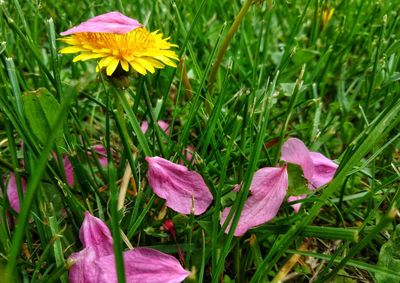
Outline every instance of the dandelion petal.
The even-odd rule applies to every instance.
[[[195,216],[204,213],[212,201],[212,196],[201,175],[196,172],[188,170],[185,166],[176,164],[160,157],[146,157],[146,161],[148,162],[148,170],[147,175],[149,183],[156,195],[166,200],[166,205],[177,212],[184,214],[190,214],[193,206]]]
[[[123,34],[142,26],[137,20],[128,17],[118,12],[108,12],[110,13],[103,14],[90,19],[66,31],[59,33],[64,36],[73,34],[86,32],[95,33],[95,32],[102,33],[110,33]]]
[[[173,283],[182,282],[190,273],[184,269],[176,258],[153,249],[147,248],[135,248],[135,249],[124,252],[124,262],[126,274],[126,282]],[[99,283],[117,283],[117,278],[114,255],[110,255],[101,258],[95,262],[100,271]]]
[[[234,234],[236,236],[241,236],[249,229],[267,222],[275,217],[285,197],[288,186],[288,177],[286,167],[280,168],[266,167],[255,172],[250,189],[253,194],[248,198],[244,206]],[[231,208],[225,208],[222,214],[220,224],[223,225],[229,213]],[[225,232],[229,232],[230,225],[229,224]]]

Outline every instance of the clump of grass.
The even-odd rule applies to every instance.
[[[187,282],[259,282],[292,278],[297,281],[324,281],[340,277],[355,280],[373,281],[376,273],[399,280],[400,273],[377,263],[381,246],[388,241],[399,221],[399,95],[399,18],[396,1],[253,1],[226,48],[226,39],[242,8],[241,2],[223,1],[156,2],[150,1],[87,2],[71,3],[25,1],[24,5],[16,0],[1,3],[0,38],[0,174],[2,178],[0,204],[0,279],[7,267],[17,281],[38,282],[67,282],[68,255],[80,249],[79,228],[86,210],[104,220],[112,230],[119,252],[131,246],[147,246],[176,255],[184,253],[184,266],[194,274]],[[154,30],[159,29],[178,45],[182,61],[178,69],[168,68],[147,76],[130,78],[130,86],[123,90],[112,87],[101,74],[95,74],[95,63],[83,62],[72,64],[68,56],[57,54],[62,43],[57,41],[58,33],[92,16],[122,8],[124,12]],[[278,164],[282,144],[289,136],[300,137],[312,151],[319,151],[340,164],[337,174],[327,186],[301,201],[302,208],[297,215],[286,202],[275,219],[248,232],[243,237],[233,237],[233,228],[227,235],[219,224],[222,208],[233,205],[240,211],[249,193],[248,189],[255,169]],[[153,194],[146,180],[146,156],[160,156],[178,163],[183,160],[188,167],[202,175],[215,198],[207,212],[198,217],[181,215],[165,207],[164,202]],[[24,100],[26,93],[42,89],[49,91],[59,105],[45,143],[38,139],[27,115]],[[14,173],[22,197],[22,179],[28,179],[28,186],[18,214],[11,207],[5,192],[9,173]],[[67,184],[62,163],[51,158],[53,153],[70,157],[76,182],[72,188]],[[117,207],[120,185],[128,166],[132,169],[122,207]],[[110,165],[102,168],[92,147],[97,144],[105,145]],[[161,227],[165,219],[173,219],[176,231],[176,240]],[[171,127],[167,135],[157,125],[157,120],[166,120]],[[189,145],[194,148],[193,162],[186,161],[184,151]],[[144,135],[139,126],[145,119],[150,129]],[[232,192],[233,185],[243,183],[240,193]],[[335,8],[329,20],[323,12]],[[312,260],[300,260],[298,255]]]

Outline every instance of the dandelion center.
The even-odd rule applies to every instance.
[[[130,67],[144,76],[147,72],[154,73],[156,68],[164,68],[166,65],[176,67],[174,60],[179,60],[175,52],[169,49],[177,46],[168,42],[169,38],[163,38],[163,34],[156,32],[149,32],[144,28],[138,28],[124,34],[88,32],[77,33],[61,39],[64,42],[72,46],[61,49],[60,53],[81,53],[73,59],[74,62],[87,60],[97,58],[101,58],[97,65],[96,72],[105,67],[107,76],[111,76],[120,63],[123,70],[128,72]]]

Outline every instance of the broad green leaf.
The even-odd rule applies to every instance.
[[[377,265],[383,267],[387,268],[389,270],[400,270],[400,225],[397,226],[389,241],[384,244],[381,248]],[[378,272],[374,274],[378,283],[384,282],[385,283],[396,283],[400,282],[400,280],[396,279],[391,276],[389,276],[385,273]]]
[[[31,92],[27,92],[23,94],[24,111],[26,119],[32,132],[41,144],[46,144],[49,133],[56,126],[58,134],[57,132],[56,145],[63,146],[62,131],[63,125],[55,125],[57,115],[60,110],[60,105],[51,93],[47,89],[42,88]]]

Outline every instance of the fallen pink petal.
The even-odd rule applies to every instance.
[[[81,251],[71,254],[68,260],[71,265],[69,272],[70,283],[96,283],[103,282],[108,283],[117,282],[116,266],[113,251],[113,242],[110,231],[106,224],[100,219],[91,215],[89,212],[85,212],[85,217],[80,230],[80,239],[83,245],[83,249]],[[177,283],[183,281],[190,273],[184,269],[176,258],[153,249],[147,248],[134,248],[136,249],[125,251],[123,254],[127,282],[132,282]]]
[[[308,196],[304,195],[301,195],[297,196],[292,196],[288,197],[287,201],[289,202],[293,202],[299,200],[305,199]],[[300,210],[302,204],[300,203],[296,203],[291,205],[295,212],[296,213],[298,213]]]
[[[302,141],[296,138],[290,138],[283,144],[282,151],[281,160],[294,164],[298,165],[302,168],[304,176],[309,183],[309,188],[314,189],[318,188],[326,184],[331,181],[335,174],[338,167],[338,165],[320,153],[316,152],[310,152],[307,148]]]
[[[204,213],[211,203],[213,198],[201,175],[194,171],[189,171],[187,167],[173,163],[160,157],[145,157],[148,164],[147,178],[151,188],[152,188],[154,193],[161,198],[166,200],[166,205],[172,209],[183,214],[191,214],[198,215]]]
[[[135,248],[135,249],[124,252],[124,262],[126,273],[126,282],[173,283],[182,282],[190,273],[184,269],[176,258],[153,249],[147,248]],[[97,268],[99,269],[100,273],[99,283],[117,283],[117,278],[114,255],[110,255],[103,257],[96,261]]]
[[[14,173],[10,173],[10,176],[7,187],[7,195],[11,208],[18,212],[20,211],[20,198],[19,198],[17,186],[15,177]],[[26,191],[26,183],[25,179],[21,178],[21,182],[23,193],[27,192]]]
[[[63,159],[64,168],[66,177],[66,180],[69,186],[73,187],[75,182],[74,181],[74,176],[72,164],[70,160],[67,156],[64,156]]]
[[[102,145],[95,145],[92,147],[95,152],[96,152],[97,156],[99,162],[102,167],[106,167],[108,164],[107,152],[106,148]]]
[[[113,241],[111,233],[109,229],[105,223],[100,219],[96,217],[91,215],[89,212],[85,212],[85,217],[81,227],[79,236],[84,248],[89,247],[93,248],[97,257],[108,255],[113,253]]]
[[[260,169],[254,173],[253,179],[249,189],[252,195],[247,199],[244,206],[234,233],[235,236],[241,236],[252,228],[265,223],[269,221],[275,217],[285,197],[288,186],[288,177],[285,165],[283,168],[268,167]],[[232,208],[225,208],[221,216],[220,224],[223,225],[231,209]],[[230,226],[229,224],[225,232],[229,232]]]
[[[159,120],[157,123],[160,128],[168,135],[170,134],[169,128],[169,124],[166,122],[162,120]],[[142,133],[146,134],[145,133],[147,132],[149,124],[148,123],[145,119],[140,126]]]
[[[88,33],[96,33],[94,32],[103,33],[110,33],[123,34],[131,31],[142,26],[137,20],[128,17],[119,12],[114,11],[105,14],[99,15],[65,31],[60,33],[62,36],[85,32]]]

